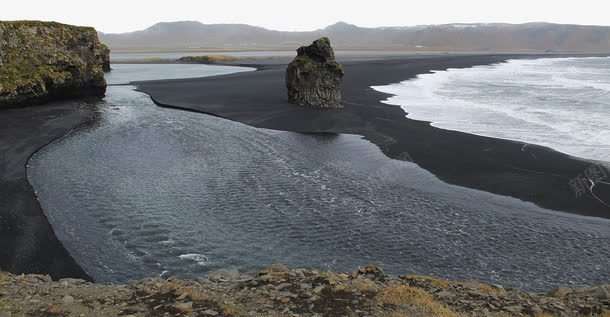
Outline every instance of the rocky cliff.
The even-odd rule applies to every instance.
[[[99,96],[105,94],[106,84],[103,72],[109,70],[109,49],[99,41],[96,30],[92,28],[73,26],[52,22],[28,21],[0,21],[0,108],[28,105],[66,97]]]
[[[342,66],[335,59],[335,55],[328,38],[323,37],[313,42],[310,46],[302,46],[297,50],[298,55],[288,66],[286,73],[286,85],[288,93],[289,102],[299,105],[326,108],[341,108],[341,99],[340,86],[344,73]]]

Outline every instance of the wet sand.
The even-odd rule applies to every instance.
[[[76,102],[63,102],[25,108],[2,110],[0,116],[0,171],[0,269],[16,273],[33,273],[48,274],[54,278],[72,277],[90,279],[86,273],[79,267],[56,237],[36,198],[35,194],[27,178],[26,165],[30,156],[39,149],[68,133],[78,126],[92,120],[94,110],[79,107]]]

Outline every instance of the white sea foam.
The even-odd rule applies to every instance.
[[[514,140],[547,146],[571,155],[610,162],[610,75],[610,58],[570,58],[534,60],[511,60],[506,63],[462,69],[452,69],[420,75],[415,79],[392,85],[372,87],[376,90],[394,95],[384,102],[389,104],[400,105],[412,119],[430,121],[436,127],[487,136]]]
[[[200,254],[184,254],[179,256],[180,259],[183,260],[196,262],[198,264],[203,266],[208,264],[210,262],[208,257],[204,255]]]

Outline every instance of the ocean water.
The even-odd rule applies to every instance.
[[[610,162],[610,58],[601,58],[563,58],[528,60],[511,60],[505,63],[462,69],[453,69],[420,75],[414,79],[391,85],[372,87],[376,90],[394,95],[385,103],[402,106],[410,118],[432,122],[436,127],[486,136],[513,140],[546,146],[574,156]]]
[[[413,163],[390,160],[374,145],[355,135],[330,135],[318,136],[262,129],[203,114],[157,107],[147,95],[134,91],[132,86],[109,86],[97,124],[76,131],[46,147],[33,156],[27,165],[28,175],[43,208],[58,237],[77,261],[92,277],[101,282],[121,282],[153,275],[165,276],[196,277],[219,268],[234,268],[244,271],[277,263],[298,267],[351,271],[359,266],[374,263],[395,274],[430,274],[457,280],[473,279],[531,290],[546,290],[558,284],[585,285],[605,283],[610,277],[610,220],[578,216],[543,209],[519,200],[446,184]],[[208,68],[210,76],[217,69]],[[145,68],[157,65],[139,65]]]

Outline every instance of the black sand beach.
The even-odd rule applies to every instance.
[[[26,170],[27,161],[32,154],[42,147],[63,136],[76,127],[91,120],[93,116],[93,110],[85,108],[79,108],[76,103],[64,102],[26,108],[4,110],[0,111],[0,166],[0,269],[16,273],[34,273],[49,274],[52,278],[72,277],[89,279],[86,273],[79,267],[56,237],[36,198],[35,194],[27,179]]]
[[[387,58],[380,60],[344,60],[345,77],[342,89],[344,108],[340,110],[315,110],[292,105],[287,102],[284,80],[285,64],[275,62],[259,65],[259,71],[210,78],[160,81],[137,83],[139,90],[150,95],[157,104],[168,107],[179,108],[212,114],[258,127],[299,132],[319,132],[359,134],[375,144],[391,158],[411,160],[449,183],[514,197],[537,204],[542,207],[585,215],[610,218],[610,209],[590,194],[577,197],[570,185],[571,180],[589,168],[594,163],[566,155],[544,147],[433,128],[428,122],[409,120],[401,107],[381,104],[388,96],[369,87],[399,82],[433,70],[443,70],[449,68],[463,68],[500,62],[514,58],[535,58],[541,56],[515,55],[481,55],[445,56]],[[610,201],[606,193],[597,196],[605,201]]]
[[[590,195],[577,198],[569,185],[570,180],[585,171],[593,163],[556,152],[546,148],[434,128],[428,123],[407,119],[402,108],[381,103],[388,96],[373,90],[370,86],[399,82],[430,71],[502,62],[507,59],[526,57],[502,55],[477,56],[459,56],[403,57],[378,60],[352,59],[345,62],[345,80],[343,86],[345,109],[320,111],[287,104],[284,85],[285,62],[274,61],[256,65],[260,71],[209,78],[144,82],[138,84],[139,90],[148,93],[159,105],[212,114],[258,127],[300,132],[352,133],[361,135],[378,146],[391,158],[411,160],[449,183],[515,197],[538,204],[543,207],[587,215],[610,218],[610,209]],[[38,273],[49,274],[54,278],[69,277],[88,278],[87,274],[78,266],[58,240],[40,207],[26,176],[26,164],[29,157],[39,149],[93,118],[93,111],[70,103],[59,103],[27,108],[0,111],[0,151],[0,261],[0,268],[14,273]],[[598,196],[608,202],[610,191],[599,190]]]

